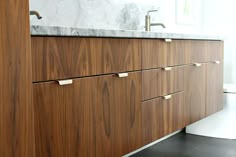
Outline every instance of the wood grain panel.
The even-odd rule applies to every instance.
[[[72,85],[64,86],[59,86],[56,82],[40,83],[34,84],[35,121],[36,125],[36,148],[38,157],[63,157],[67,156],[74,157],[92,157],[96,156],[111,157],[119,157],[132,151],[142,146],[142,136],[141,101],[141,75],[140,71],[135,73],[129,73],[128,78],[120,78],[115,75],[111,75],[78,79],[74,80]]]
[[[184,110],[184,96],[183,91],[179,93],[173,94],[171,99],[167,100],[163,99],[164,98],[159,98],[149,101],[143,102],[142,105],[143,136],[143,140],[144,144],[147,144],[176,131],[185,127]]]
[[[149,39],[143,39],[142,42],[142,69],[149,69],[154,68],[163,67],[167,66],[167,58],[169,50],[169,44],[164,41],[165,40]]]
[[[12,0],[1,0],[0,3],[0,81],[0,88],[1,86],[0,95],[0,157],[35,157],[34,137],[33,114],[32,98],[31,96],[32,90],[31,65],[30,42],[29,15],[29,5],[27,0],[18,1]]]
[[[164,113],[164,109],[163,100],[162,98],[158,98],[153,100],[145,102],[142,103],[142,121],[143,127],[142,125],[143,135],[143,143],[146,144],[150,143],[164,136],[165,134],[165,129],[164,131],[165,126],[164,115],[167,113]]]
[[[96,156],[101,157],[119,157],[137,149],[142,146],[142,134],[141,101],[141,72],[135,73],[130,73],[127,78],[118,78],[117,76],[99,77],[98,80],[96,88],[95,86],[97,96],[96,103],[97,103],[95,111],[96,111]]]
[[[190,47],[189,43],[190,44],[189,40],[174,40],[170,43],[169,44],[170,48],[168,53],[167,62],[167,66],[183,65],[184,64],[188,63],[188,53],[190,52],[189,45]]]
[[[207,41],[207,60],[210,61],[222,61],[223,59],[223,50],[224,48],[223,45],[224,47],[223,43],[224,45],[223,41]]]
[[[137,39],[124,39],[102,38],[88,38],[46,37],[32,37],[33,78],[33,81],[38,82],[36,81],[54,80],[77,77],[84,76],[112,73],[127,71],[140,70],[141,68],[141,40]]]
[[[172,42],[165,42],[165,40],[152,39],[143,39],[142,42],[142,69],[150,69],[163,67],[170,66],[183,65],[192,63],[192,62],[193,44],[194,46],[193,40],[172,40]]]
[[[142,72],[142,101],[166,95],[184,90],[184,68],[182,67],[175,67],[170,71],[166,71],[162,69],[146,70]]]
[[[193,55],[192,57],[193,52],[194,42],[193,40],[185,40],[181,42],[184,42],[184,46],[183,50],[184,56],[184,64],[191,64],[195,61],[193,61]]]
[[[96,103],[94,96],[95,96],[93,88],[95,87],[96,78],[87,78],[85,79],[77,79],[73,81],[73,85],[61,86],[56,82],[40,83],[33,85],[34,94],[35,116],[36,145],[36,149],[37,157],[95,157],[95,126],[94,121],[95,115],[95,111],[94,111]]]
[[[203,118],[205,118],[206,114],[206,109],[205,111],[206,105],[206,64],[202,64],[202,66],[201,67],[191,66],[187,66],[185,67],[184,76],[184,82],[185,102],[185,107],[186,111],[185,116],[187,126],[188,125],[197,121]]]
[[[208,61],[207,56],[207,41],[201,40],[192,40],[192,63],[200,62],[204,62]]]
[[[211,63],[207,64],[207,81],[206,86],[207,84],[206,97],[206,116],[209,116],[223,109],[223,64],[221,61],[221,64],[217,64]]]
[[[166,113],[165,118],[165,123],[167,123],[165,126],[165,135],[167,135],[179,130],[185,127],[185,119],[184,115],[185,111],[184,98],[184,92],[180,92],[180,93],[173,94],[171,99],[167,100],[164,100],[163,104],[164,106],[164,113]]]

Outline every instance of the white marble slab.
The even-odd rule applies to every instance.
[[[36,36],[63,36],[84,37],[105,37],[126,38],[149,38],[164,39],[168,38],[173,39],[188,39],[209,40],[223,40],[223,37],[219,36],[205,35],[204,33],[203,35],[199,34],[185,34],[171,33],[151,32],[140,31],[122,30],[115,30],[95,29],[86,29],[67,27],[46,26],[42,26],[32,25],[31,28],[31,35]]]

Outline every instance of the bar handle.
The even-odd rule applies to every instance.
[[[69,85],[73,84],[73,80],[71,79],[67,79],[69,80],[60,80],[56,81],[58,82],[60,86]]]
[[[128,77],[128,73],[119,73],[117,74],[119,78],[121,78]]]
[[[167,95],[162,97],[166,100],[168,100],[172,98],[172,95]]]

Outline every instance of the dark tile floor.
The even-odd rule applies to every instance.
[[[182,132],[166,140],[161,142],[131,156],[129,157],[236,157],[236,140],[230,140],[211,138],[186,134]]]

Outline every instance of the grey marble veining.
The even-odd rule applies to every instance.
[[[164,23],[167,29],[163,29],[162,27],[154,27],[151,29],[160,32],[167,32],[190,33],[195,33],[202,32],[203,28],[202,23],[202,10],[203,6],[202,4],[202,0],[193,1],[194,5],[193,11],[194,13],[194,23],[191,25],[180,25],[176,23],[176,0],[30,0],[30,10],[38,10],[43,18],[40,20],[33,16],[30,17],[32,25],[50,26],[69,27],[95,29],[122,30],[144,30],[145,22],[145,16],[148,10],[160,8],[158,12],[151,14],[151,18],[152,22],[159,23]]]
[[[96,29],[85,29],[81,28],[63,27],[43,26],[32,25],[31,28],[31,35],[36,36],[63,36],[84,37],[107,37],[128,38],[151,38],[164,39],[168,38],[173,39],[192,39],[213,40],[222,40],[224,39],[220,36],[205,35],[197,34],[184,34],[172,33],[152,32],[137,31],[121,30],[116,30]]]

